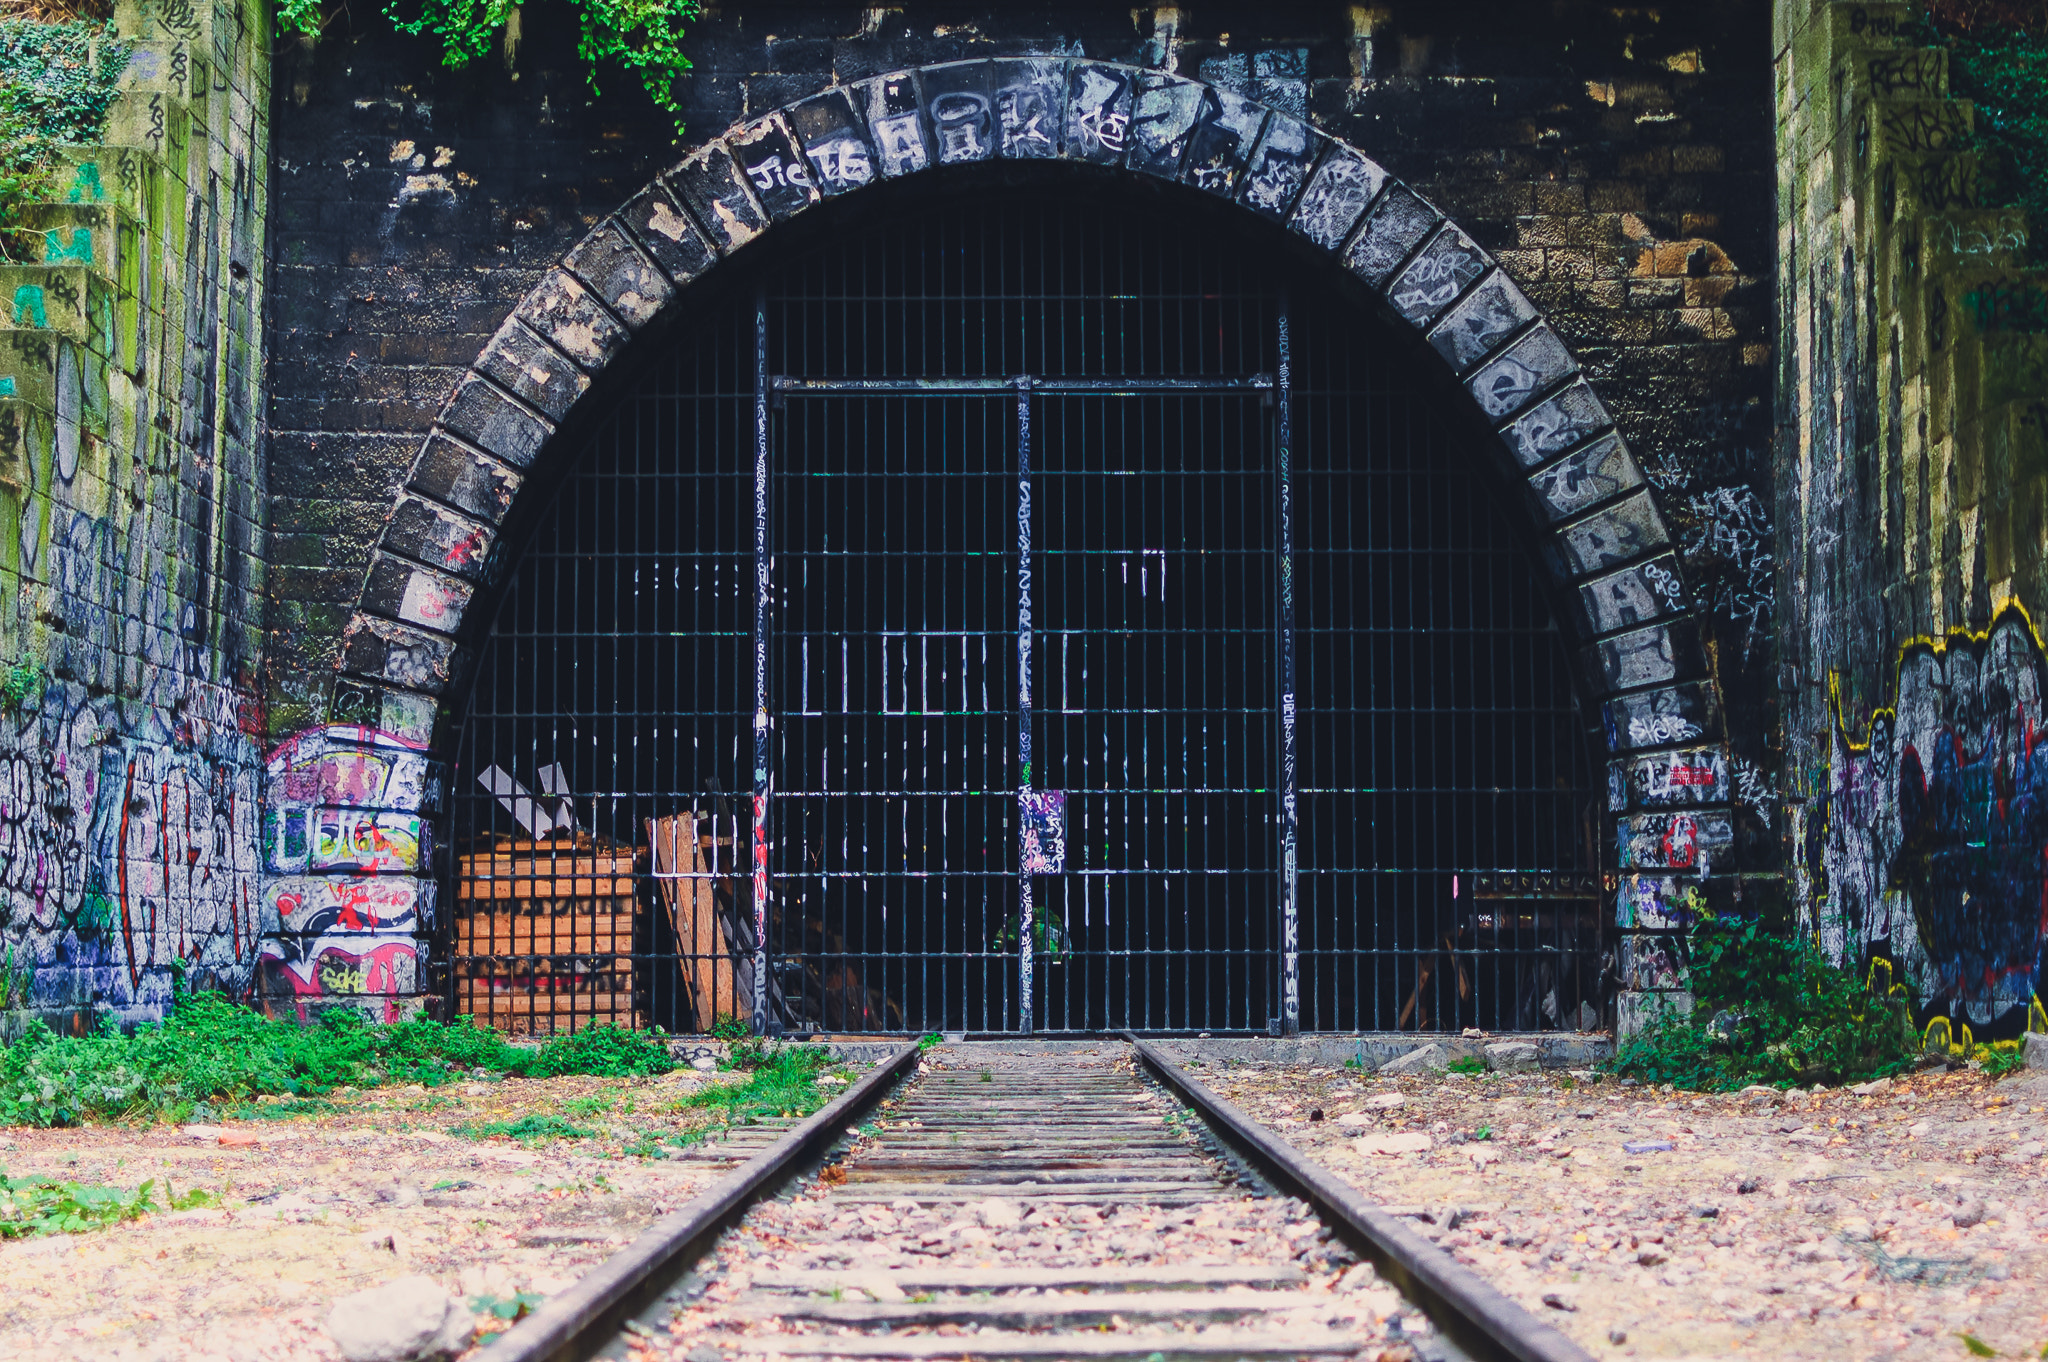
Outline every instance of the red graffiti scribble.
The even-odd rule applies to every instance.
[[[473,530],[450,551],[444,560],[444,565],[454,567],[470,562],[482,562],[485,552],[486,530],[480,527]]]
[[[1675,867],[1691,867],[1695,862],[1697,851],[1697,827],[1694,819],[1689,816],[1681,815],[1672,818],[1664,835],[1660,840],[1666,856],[1666,864]]]
[[[1711,787],[1715,782],[1713,768],[1706,766],[1690,766],[1681,765],[1672,767],[1670,775],[1670,784],[1677,786],[1696,786]]]

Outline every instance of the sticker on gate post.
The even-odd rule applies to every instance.
[[[1020,791],[1021,822],[1020,827],[1020,870],[1025,875],[1055,875],[1064,873],[1066,854],[1065,791]]]

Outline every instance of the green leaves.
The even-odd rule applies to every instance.
[[[89,1037],[59,1038],[37,1023],[16,1043],[0,1049],[0,1123],[55,1126],[126,1117],[183,1118],[199,1103],[238,1103],[263,1095],[320,1096],[343,1086],[417,1083],[435,1087],[481,1071],[542,1077],[568,1074],[615,1076],[656,1074],[676,1067],[664,1044],[650,1035],[603,1026],[551,1039],[537,1048],[515,1047],[464,1018],[446,1024],[424,1019],[374,1026],[350,1011],[332,1011],[316,1026],[270,1020],[215,993],[180,994],[166,1023],[124,1036],[110,1026]]]
[[[31,1178],[13,1179],[0,1170],[0,1239],[89,1231],[136,1219],[158,1208],[154,1199],[154,1180],[145,1181],[132,1192],[120,1188]],[[195,1193],[209,1201],[191,1202],[193,1192],[173,1203],[173,1209],[214,1202],[211,1193]]]
[[[571,0],[578,13],[578,56],[587,64],[591,91],[600,94],[599,71],[609,64],[635,75],[658,107],[675,114],[674,81],[692,67],[682,47],[686,26],[701,15],[700,0]],[[460,70],[487,53],[519,7],[515,0],[420,0],[416,18],[400,17],[401,0],[391,0],[384,12],[398,31],[439,41],[445,66]],[[279,23],[300,32],[318,33],[319,12],[312,0],[280,0]],[[288,20],[286,3],[295,5]]]
[[[1858,1080],[1899,1072],[1910,1066],[1919,1049],[1906,999],[1831,962],[1813,942],[1766,931],[1757,921],[1707,917],[1690,936],[1687,981],[1695,1000],[1690,1015],[1664,1014],[1618,1050],[1613,1069],[1652,1082],[1706,1090],[1729,1090],[1757,1082],[1786,1084]]]

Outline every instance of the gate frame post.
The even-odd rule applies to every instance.
[[[768,654],[771,600],[771,572],[769,506],[770,414],[767,301],[765,285],[757,288],[755,312],[755,421],[754,516],[755,604],[753,627],[754,673],[754,777],[752,795],[752,872],[755,933],[752,1030],[757,1036],[769,1033],[768,944],[767,940],[769,880],[768,806],[771,784]]]
[[[1278,668],[1280,900],[1282,936],[1282,991],[1279,1030],[1285,1036],[1300,1032],[1296,706],[1296,671],[1294,613],[1294,538],[1291,469],[1292,401],[1290,299],[1284,288],[1279,297],[1276,345],[1276,411],[1277,561],[1276,660]]]
[[[1013,378],[1017,393],[1018,471],[1018,626],[1019,702],[1018,725],[1019,793],[1017,809],[1019,865],[1019,1034],[1032,1034],[1034,1027],[1034,980],[1033,899],[1031,874],[1023,862],[1022,851],[1026,800],[1033,786],[1032,751],[1032,662],[1033,640],[1032,601],[1031,399],[1033,380],[1028,374]]]

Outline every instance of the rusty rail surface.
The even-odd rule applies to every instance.
[[[1361,1196],[1358,1192],[1185,1071],[1172,1056],[1133,1034],[1125,1033],[1143,1062],[1180,1098],[1267,1177],[1308,1202],[1387,1278],[1420,1305],[1446,1336],[1477,1358],[1532,1362],[1593,1362],[1592,1356],[1564,1334],[1505,1296],[1448,1254]]]
[[[631,1315],[654,1300],[690,1267],[717,1235],[759,1197],[777,1188],[791,1173],[828,1146],[908,1072],[914,1072],[921,1046],[910,1042],[840,1096],[679,1209],[659,1219],[636,1239],[491,1343],[479,1355],[478,1362],[581,1362],[609,1341]]]

